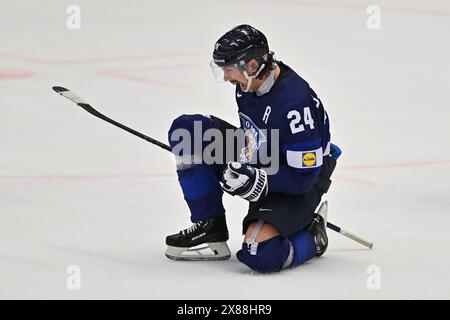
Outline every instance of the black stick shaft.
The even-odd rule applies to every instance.
[[[168,151],[172,151],[171,150],[170,146],[163,143],[157,140],[137,131],[118,122],[102,114],[96,110],[91,106],[87,104],[88,105],[80,105],[81,107],[87,111],[95,116],[116,126],[130,133],[143,139],[164,149]]]
[[[118,122],[106,116],[99,112],[89,104],[80,97],[68,89],[58,86],[54,86],[53,90],[63,96],[75,103],[86,111],[95,116],[134,135],[139,137],[168,151],[172,151],[171,150],[170,146],[163,143],[157,140],[147,136]]]
[[[341,228],[329,222],[327,222],[327,227],[339,233],[340,233],[341,229]]]

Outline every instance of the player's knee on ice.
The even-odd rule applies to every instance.
[[[313,258],[316,252],[316,245],[312,236],[306,230],[302,230],[290,237],[278,236],[258,243],[252,249],[252,245],[245,242],[242,245],[242,249],[237,252],[237,256],[238,260],[257,272],[266,273],[279,271],[286,268],[295,267]]]
[[[257,243],[257,247],[252,247],[252,245],[245,242],[242,245],[242,249],[237,252],[237,256],[238,260],[257,272],[266,273],[280,271],[283,267],[284,263],[288,257],[290,249],[289,241],[287,237],[278,236],[273,238]]]

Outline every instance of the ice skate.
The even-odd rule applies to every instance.
[[[166,237],[167,248],[165,253],[168,258],[175,260],[225,260],[230,258],[231,253],[226,242],[229,238],[228,232],[226,224],[225,214],[205,220],[200,221],[189,228],[183,230],[176,234],[170,235]]]

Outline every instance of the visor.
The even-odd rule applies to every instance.
[[[218,82],[225,82],[229,80],[229,77],[241,72],[240,68],[239,68],[238,64],[232,64],[225,66],[219,66],[212,60],[210,64],[211,70],[214,77]]]

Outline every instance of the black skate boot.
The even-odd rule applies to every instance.
[[[225,215],[223,214],[216,217],[200,221],[189,228],[183,230],[176,234],[170,235],[166,237],[166,241],[167,247],[166,252],[166,256],[171,259],[178,260],[225,260],[230,258],[231,253],[226,242],[229,238],[228,229],[227,230]]]
[[[317,250],[316,255],[318,257],[322,256],[325,252],[327,248],[328,244],[328,239],[326,231],[327,207],[328,205],[326,200],[320,207],[317,213],[315,213],[314,218],[310,225],[309,224],[308,230],[314,238],[316,245]]]

